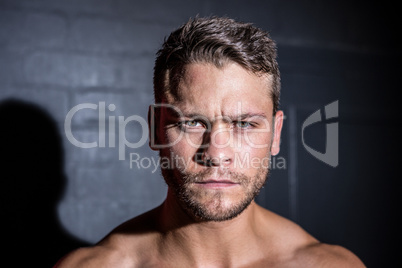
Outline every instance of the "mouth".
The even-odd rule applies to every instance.
[[[240,184],[229,180],[205,180],[207,181],[197,182],[196,184],[201,187],[208,188],[229,188],[234,187],[239,185]]]

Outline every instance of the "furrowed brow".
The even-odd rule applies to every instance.
[[[205,118],[207,117],[203,115],[198,113],[185,113],[184,111],[183,115],[184,117],[189,118]]]
[[[254,118],[267,119],[265,113],[245,113],[238,116],[230,116],[228,117],[235,121],[236,120],[243,120],[251,118]]]
[[[252,118],[256,118],[264,120],[267,120],[267,117],[265,113],[243,113],[245,114],[235,115],[227,115],[220,117],[215,118],[211,121],[215,121],[215,120],[220,118],[226,121],[239,121],[248,119]],[[204,118],[202,119],[206,119],[208,118],[204,115],[199,113],[188,112],[190,113],[183,112],[182,116],[183,116],[186,118],[199,119]]]

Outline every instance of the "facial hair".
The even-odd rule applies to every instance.
[[[255,176],[249,177],[242,173],[215,167],[209,167],[202,171],[197,173],[189,172],[182,168],[166,169],[162,169],[162,174],[166,182],[175,195],[180,206],[190,217],[197,221],[226,221],[234,218],[241,214],[251,203],[258,194],[266,182],[268,170],[265,166],[259,167]],[[221,178],[224,178],[239,185],[243,189],[241,197],[237,198],[233,201],[229,202],[226,195],[229,194],[224,191],[216,190],[201,190],[196,187],[191,187],[197,183],[206,181],[212,175],[216,175]]]

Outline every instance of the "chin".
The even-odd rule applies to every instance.
[[[255,195],[246,195],[241,198],[237,195],[233,195],[220,191],[216,191],[213,193],[206,194],[206,193],[191,194],[190,190],[190,196],[185,196],[185,198],[180,200],[181,205],[188,215],[194,219],[198,221],[215,221],[217,222],[230,220],[236,217],[242,213],[251,203],[254,199]]]

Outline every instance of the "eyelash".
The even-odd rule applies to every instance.
[[[185,121],[184,121],[180,123],[182,125],[180,126],[191,127],[198,127],[196,126],[189,126],[188,123],[194,123],[199,124],[203,126],[205,125],[199,121],[195,120],[187,120]]]
[[[246,128],[253,127],[253,124],[247,121],[238,121],[234,123],[238,126],[238,127],[243,129]],[[242,128],[241,124],[247,124],[247,126],[245,127],[243,126]]]
[[[184,120],[186,121],[179,122],[178,125],[182,128],[194,128],[199,127],[201,126],[193,125],[188,125],[194,123],[196,124],[200,124],[203,127],[207,126],[206,125],[206,124],[200,121],[194,120]],[[245,121],[234,121],[233,124],[234,126],[239,128],[240,129],[244,129],[251,128],[255,127],[255,124],[251,122]],[[246,126],[241,126],[242,124],[246,124]]]

